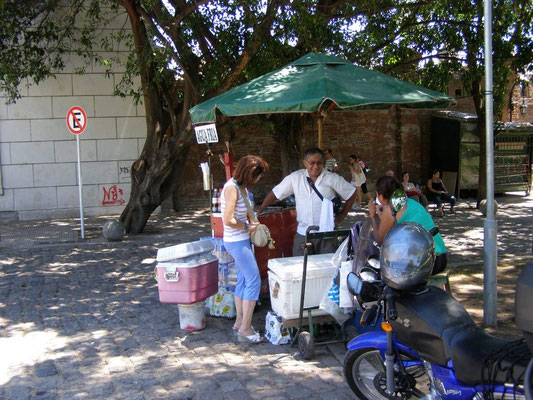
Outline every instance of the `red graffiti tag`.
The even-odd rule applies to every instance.
[[[119,196],[123,196],[123,190],[117,187],[117,185],[112,185],[107,191],[105,187],[103,187],[104,197],[103,195],[102,205],[123,205],[126,201]]]

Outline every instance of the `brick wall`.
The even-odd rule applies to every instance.
[[[350,173],[346,163],[350,154],[357,154],[373,169],[368,181],[369,189],[373,189],[373,182],[387,170],[392,169],[398,175],[405,170],[409,171],[413,182],[425,184],[430,167],[429,162],[429,132],[431,111],[423,110],[402,110],[398,112],[394,109],[383,111],[332,112],[324,121],[323,136],[323,148],[331,148],[340,168],[339,174],[350,181]],[[259,155],[269,162],[271,169],[253,190],[256,199],[262,199],[283,177],[281,172],[279,147],[270,131],[262,126],[244,128],[235,128],[235,137],[231,144],[236,160],[247,154]],[[207,160],[205,153],[207,145],[194,145],[191,151],[189,160],[186,166],[186,178],[180,188],[181,198],[180,207],[186,209],[208,207],[210,200],[207,193],[202,188],[202,178],[199,163]],[[225,151],[225,146],[221,143],[210,146],[214,154],[212,158],[212,169],[215,187],[222,187],[225,181],[224,167],[217,156]],[[302,150],[317,144],[317,122],[313,120],[304,128]]]

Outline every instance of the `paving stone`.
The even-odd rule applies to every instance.
[[[232,320],[208,317],[206,330],[192,332],[179,330],[179,317],[177,306],[160,304],[153,270],[155,263],[143,264],[144,259],[155,258],[157,248],[197,239],[209,233],[209,216],[205,214],[202,228],[198,228],[197,218],[191,214],[191,220],[178,224],[168,218],[158,227],[163,233],[155,235],[133,235],[122,242],[112,243],[98,239],[49,245],[38,245],[30,239],[23,249],[2,247],[2,267],[0,271],[0,297],[5,306],[0,309],[0,333],[7,346],[30,334],[42,334],[49,338],[38,350],[37,360],[46,360],[32,366],[25,363],[14,364],[10,374],[13,378],[0,388],[0,399],[54,398],[65,399],[150,399],[160,397],[168,399],[300,399],[337,399],[354,398],[343,377],[342,365],[345,349],[343,344],[318,347],[315,359],[307,361],[301,358],[296,348],[265,343],[258,346],[236,344],[231,332]],[[517,224],[525,232],[530,229],[531,209],[521,212],[519,203],[517,208],[509,208],[509,224],[499,219],[499,227],[512,234],[502,235],[502,248],[509,254],[531,253],[531,243],[520,239],[523,235],[511,233]],[[468,211],[459,209],[455,219],[462,222],[453,229],[458,232],[483,228],[479,218],[469,219],[462,215]],[[446,235],[450,250],[450,263],[461,259],[460,249],[465,236]],[[268,302],[264,302],[254,313],[253,326],[263,329]],[[3,224],[0,220],[0,235],[7,229],[15,230],[17,224]],[[474,247],[469,255],[471,259],[483,254],[482,248]],[[444,233],[452,226],[451,218],[439,224]],[[101,229],[102,219],[90,216],[90,220]],[[40,223],[20,221],[26,227]]]
[[[223,400],[226,398],[222,392],[218,391],[205,391],[199,390],[199,391],[195,400]]]
[[[234,392],[244,390],[244,387],[238,380],[234,379],[235,380],[231,380],[220,383],[220,387],[222,391],[226,393],[230,392]]]
[[[228,393],[224,393],[224,398],[228,400],[253,400],[251,396],[245,391],[243,390],[239,390],[241,391],[233,391]]]
[[[45,377],[50,376],[57,375],[58,372],[56,367],[52,361],[44,361],[46,362],[38,363],[35,367],[35,375],[39,377]]]

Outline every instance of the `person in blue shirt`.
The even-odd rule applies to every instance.
[[[369,201],[369,216],[372,220],[374,236],[375,240],[381,245],[386,235],[395,223],[415,222],[421,225],[429,231],[436,226],[430,215],[420,203],[408,198],[406,204],[394,216],[389,205],[393,193],[398,189],[402,189],[402,185],[396,178],[389,176],[383,176],[377,180],[375,185],[376,193],[376,200]],[[436,274],[443,271],[447,264],[447,257],[446,248],[442,237],[439,233],[434,236],[436,258],[432,274]],[[379,224],[376,216],[379,216]],[[375,204],[377,200],[380,204]]]

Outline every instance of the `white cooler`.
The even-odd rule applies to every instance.
[[[299,317],[299,309],[301,293],[301,283],[303,271],[303,256],[277,258],[268,260],[268,276],[271,304],[272,310],[285,319],[294,319]],[[328,254],[310,255],[307,259],[307,270],[304,307],[308,307],[319,306],[321,300],[324,293],[332,284],[332,278],[336,269],[332,262],[333,253]],[[312,316],[327,315],[327,312],[320,310],[312,310]],[[304,319],[308,313],[304,312]]]

